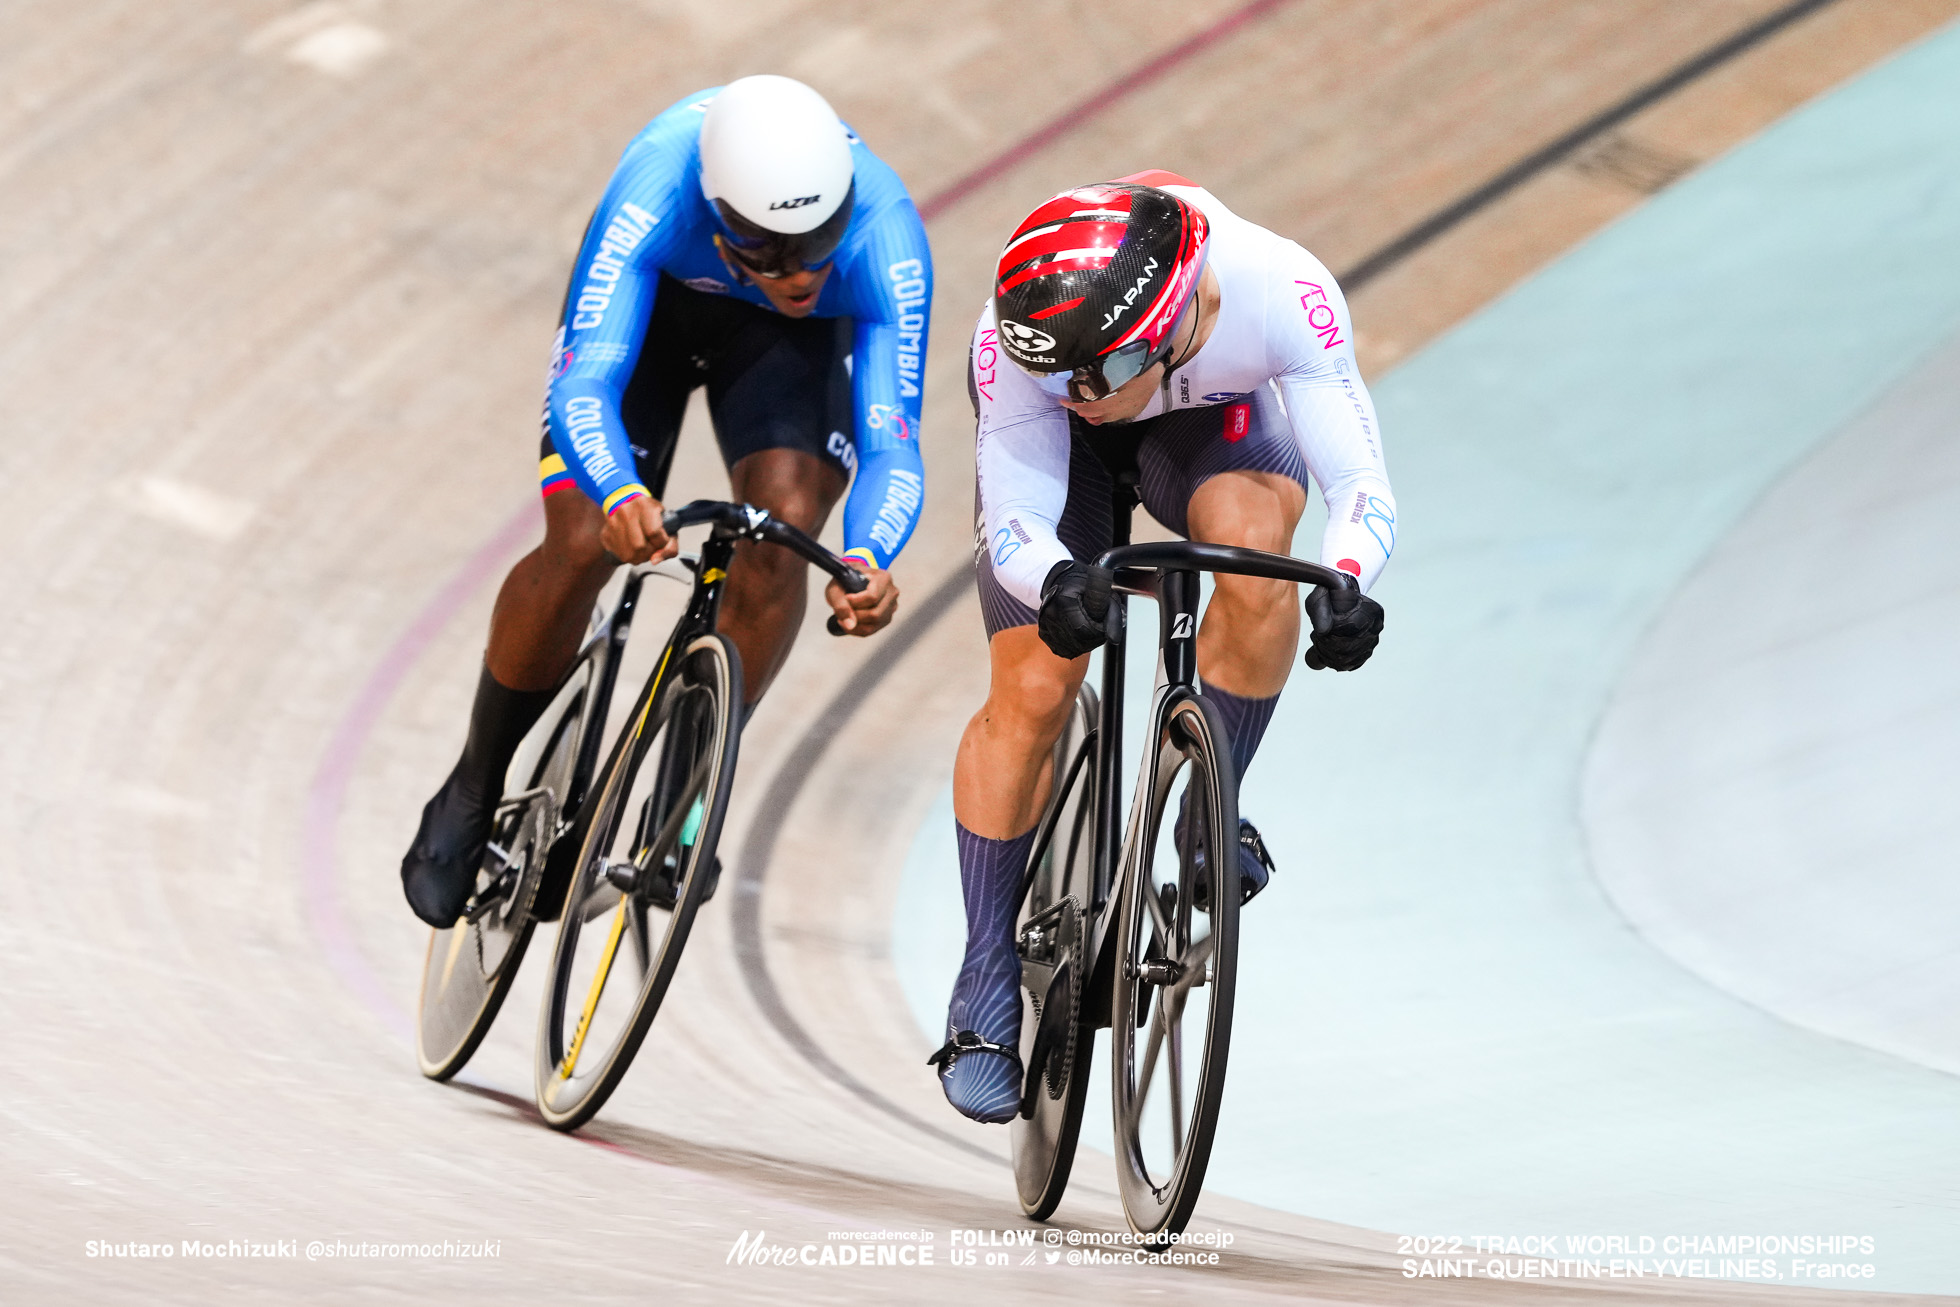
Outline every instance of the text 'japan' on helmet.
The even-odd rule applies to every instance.
[[[729,82],[706,107],[700,138],[702,189],[721,226],[724,243],[749,270],[777,276],[822,264],[831,257],[849,225],[854,192],[851,144],[847,130],[821,95],[803,83],[782,76],[756,75]]]
[[[1204,266],[1209,229],[1202,211],[1162,189],[1126,181],[1097,183],[1057,195],[1032,212],[1018,227],[1001,254],[995,282],[995,313],[1000,343],[1019,366],[1035,374],[1074,373],[1071,383],[1079,399],[1100,398],[1171,352],[1172,332],[1195,293]]]

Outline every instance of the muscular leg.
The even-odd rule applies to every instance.
[[[808,566],[801,558],[777,545],[739,542],[725,592],[719,628],[735,642],[741,656],[747,705],[758,703],[789,655],[805,610]],[[733,496],[815,536],[845,489],[845,478],[833,465],[805,451],[779,448],[758,451],[741,458],[730,471]]]
[[[545,498],[546,533],[543,543],[515,565],[501,587],[492,616],[486,664],[498,682],[517,691],[551,689],[573,660],[601,589],[619,563],[598,542],[604,518],[598,506],[582,493],[567,491]]]
[[[1002,629],[989,643],[991,678],[988,699],[967,725],[957,753],[954,780],[955,817],[967,830],[986,838],[1005,841],[1032,829],[1047,798],[1052,748],[1064,727],[1090,658],[1063,660],[1043,645],[1033,625]]]
[[[1298,644],[1300,617],[1293,584],[1240,576],[1214,575],[1215,588],[1198,636],[1198,665],[1206,697],[1218,711],[1229,736],[1235,772],[1242,781],[1274,712]],[[1303,487],[1289,477],[1268,472],[1237,470],[1209,478],[1192,497],[1187,518],[1194,540],[1286,553],[1306,501]],[[1243,891],[1248,897],[1264,886],[1270,873],[1257,854],[1241,844],[1240,861]],[[1182,832],[1182,806],[1177,827]]]
[[[584,495],[566,492],[545,499],[546,540],[513,568],[499,593],[465,744],[456,766],[423,811],[421,822],[401,869],[405,895],[420,918],[439,928],[453,923],[471,895],[505,773],[517,745],[549,703],[554,686],[574,656],[598,592],[617,563],[598,545],[602,514]]]
[[[1012,942],[1018,890],[1031,845],[1035,824],[1052,782],[1052,748],[1064,725],[1089,659],[1061,660],[1042,644],[1033,625],[999,631],[990,642],[992,678],[988,700],[968,725],[957,756],[954,781],[956,825],[968,927],[966,951],[947,1016],[949,1041],[965,1030],[1001,1047],[1017,1048],[1020,1035],[1019,961]],[[987,1122],[1008,1121],[1018,1109],[1021,1085],[1014,1060],[988,1052],[967,1052],[942,1071],[942,1085],[950,1102],[965,1115]]]
[[[1276,696],[1285,684],[1298,643],[1301,614],[1294,584],[1249,577],[1218,575],[1198,636],[1198,666],[1204,684],[1248,699]],[[1286,553],[1305,506],[1305,490],[1291,478],[1276,473],[1240,470],[1223,473],[1204,482],[1191,498],[1187,518],[1192,540]]]

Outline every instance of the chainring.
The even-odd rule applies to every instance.
[[[1016,940],[1022,959],[1022,980],[1036,1015],[1037,1029],[1031,1051],[1030,1077],[1038,1067],[1049,1098],[1060,1099],[1067,1089],[1075,1058],[1082,992],[1083,936],[1081,907],[1070,895],[1027,921]],[[1032,1083],[1023,1101],[1032,1106]]]
[[[517,885],[505,899],[470,925],[472,940],[480,973],[486,980],[494,979],[510,954],[512,941],[532,912],[551,842],[547,834],[556,826],[556,806],[548,792],[533,799],[508,831],[510,841],[506,847],[512,862],[522,864]],[[491,948],[486,953],[487,938]]]

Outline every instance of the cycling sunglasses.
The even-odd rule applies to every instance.
[[[1137,340],[1065,373],[1031,374],[1044,392],[1080,403],[1101,400],[1139,376],[1151,366],[1171,354],[1184,322],[1181,313],[1178,321],[1154,350],[1148,340]],[[1190,312],[1196,307],[1197,297],[1193,296],[1185,311]]]
[[[830,263],[848,228],[854,204],[854,183],[836,210],[820,226],[803,233],[781,233],[768,230],[746,220],[722,199],[712,202],[722,229],[717,235],[721,249],[745,271],[766,279],[778,279],[802,271],[818,271]]]

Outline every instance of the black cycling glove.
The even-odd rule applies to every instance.
[[[1086,654],[1106,643],[1106,621],[1114,573],[1109,569],[1065,559],[1053,566],[1043,582],[1037,629],[1041,639],[1058,656],[1069,660]]]
[[[1352,671],[1363,665],[1377,646],[1386,616],[1380,604],[1358,591],[1345,588],[1336,590],[1315,586],[1305,597],[1305,610],[1312,626],[1310,645],[1303,661],[1313,670]]]

